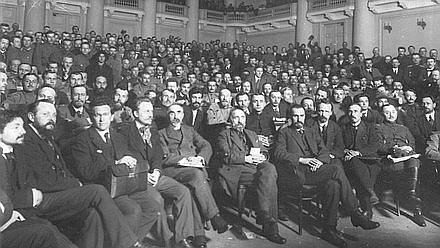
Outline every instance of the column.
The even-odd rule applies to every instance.
[[[228,42],[232,44],[236,41],[236,32],[237,28],[236,27],[228,26],[226,27],[225,38],[225,42]]]
[[[364,52],[366,57],[370,57],[372,49],[376,46],[375,33],[375,25],[374,14],[368,10],[367,1],[361,0],[355,0],[354,4],[355,10],[354,8],[353,25],[353,46],[359,46],[362,52]]]
[[[95,31],[97,35],[103,35],[104,31],[104,0],[95,0],[91,1],[88,2],[90,2],[90,6],[87,12],[87,32],[94,31]]]
[[[142,21],[142,27],[141,29],[142,33],[142,37],[151,37],[156,36],[156,12],[157,8],[156,5],[157,1],[155,0],[145,0],[144,3],[144,15]]]
[[[187,24],[186,41],[190,42],[194,40],[198,41],[199,39],[199,1],[197,0],[187,0],[188,7],[188,16],[189,20]]]
[[[308,37],[313,34],[312,25],[312,24],[307,18],[308,5],[308,1],[306,0],[298,0],[297,6],[297,10],[296,29],[295,28],[296,36],[296,41],[300,43],[301,44],[307,44],[309,40]]]
[[[35,32],[42,31],[45,24],[46,12],[46,1],[44,0],[26,0],[25,6],[24,27],[24,32],[28,32],[31,31],[35,33]]]

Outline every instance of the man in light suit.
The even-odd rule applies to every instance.
[[[221,233],[228,231],[228,226],[224,219],[219,215],[219,211],[212,194],[208,182],[207,174],[204,168],[197,168],[181,165],[183,161],[196,162],[201,165],[207,165],[212,154],[212,149],[210,143],[203,138],[191,127],[182,124],[184,113],[182,106],[177,104],[172,104],[167,111],[169,120],[171,124],[166,128],[159,130],[160,143],[164,153],[165,160],[163,166],[163,174],[173,178],[189,187],[199,205],[199,210],[203,218],[211,221],[214,229]],[[195,223],[195,232],[202,230],[204,228],[202,223]]]
[[[331,160],[330,154],[319,134],[314,130],[304,126],[305,116],[305,111],[303,107],[299,105],[293,105],[291,108],[292,121],[291,125],[280,130],[276,144],[274,154],[274,159],[278,161],[279,189],[287,192],[292,190],[293,182],[297,182],[296,187],[304,184],[313,185],[317,185],[324,196],[324,211],[325,225],[322,233],[322,237],[332,243],[339,247],[347,247],[346,242],[339,236],[336,228],[337,222],[337,215],[340,201],[351,217],[351,221],[354,226],[360,226],[364,229],[374,229],[380,226],[379,223],[370,221],[362,215],[360,209],[349,182],[342,168],[333,164]]]
[[[218,141],[223,164],[219,169],[220,176],[227,185],[226,190],[230,192],[234,199],[238,199],[236,193],[240,183],[254,186],[257,190],[258,206],[258,211],[257,223],[263,224],[263,231],[269,241],[280,244],[284,244],[287,240],[278,234],[277,215],[277,184],[276,186],[277,174],[274,165],[267,161],[268,157],[267,151],[260,142],[256,133],[245,128],[246,124],[246,116],[243,110],[239,109],[235,109],[231,111],[230,120],[232,124],[232,128],[222,131],[219,136]],[[260,149],[260,154],[250,154],[252,148]]]
[[[378,69],[373,67],[373,62],[371,58],[367,58],[366,60],[365,58],[365,66],[362,70],[361,68],[361,75],[366,78],[368,82],[372,82],[375,78],[382,78],[383,76]]]

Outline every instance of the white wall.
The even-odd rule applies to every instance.
[[[435,6],[435,7],[424,8],[386,13],[378,16],[379,21],[377,29],[378,28],[380,36],[379,42],[382,49],[382,54],[389,54],[393,56],[397,54],[397,47],[400,46],[408,47],[410,45],[414,45],[417,50],[422,46],[428,47],[428,50],[432,48],[440,49],[440,7]],[[390,22],[392,27],[391,33],[383,29],[383,22]],[[427,24],[423,31],[422,27],[416,25],[418,19],[422,18]]]
[[[246,41],[248,44],[253,45],[262,45],[269,46],[276,45],[280,48],[284,46],[287,47],[289,43],[294,43],[295,37],[295,32],[294,28],[287,28],[283,29],[278,29],[270,31],[262,31],[253,33],[249,33],[245,36],[245,40],[241,41]]]

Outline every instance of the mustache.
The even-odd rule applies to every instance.
[[[327,118],[323,116],[319,116],[318,118],[318,122],[323,123],[325,123],[327,120]]]

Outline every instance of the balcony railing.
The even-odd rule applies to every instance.
[[[180,5],[167,3],[163,2],[157,2],[157,13],[169,14],[170,15],[181,16],[186,17],[188,16],[187,9],[189,7]]]
[[[255,13],[251,12],[247,13],[239,12],[231,12],[224,15],[224,13],[216,11],[201,9],[200,12],[200,19],[205,19],[209,21],[216,22],[232,22],[236,23],[237,22],[246,23],[258,21],[274,19],[278,19],[284,17],[288,17],[292,16],[296,14],[296,3],[292,4],[288,4],[271,8],[260,10]]]
[[[132,9],[142,9],[143,7],[144,1],[140,0],[106,0],[106,4],[109,6],[116,7]]]
[[[340,7],[353,3],[353,0],[311,0],[309,3],[309,10],[315,10],[328,9],[338,7]]]

